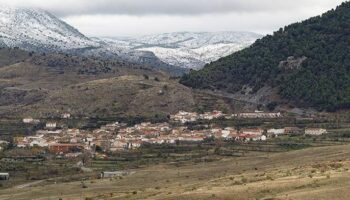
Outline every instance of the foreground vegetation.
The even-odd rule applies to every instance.
[[[287,152],[274,153],[258,152],[252,153],[246,157],[226,157],[208,162],[186,162],[179,164],[170,163],[154,165],[137,169],[133,169],[131,175],[105,179],[98,179],[94,176],[69,183],[60,183],[54,184],[56,180],[47,180],[31,187],[21,188],[12,188],[0,190],[0,199],[121,199],[248,199],[347,199],[349,189],[347,183],[350,179],[349,145],[338,145],[329,147],[317,147]]]

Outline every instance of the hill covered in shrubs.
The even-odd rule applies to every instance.
[[[238,92],[248,87],[252,94],[265,86],[277,88],[281,97],[300,106],[311,106],[320,109],[333,110],[350,107],[350,2],[346,2],[336,8],[320,16],[314,17],[299,23],[297,23],[281,28],[272,35],[269,35],[257,41],[250,47],[207,65],[202,70],[196,71],[192,71],[187,75],[183,76],[180,82],[185,85],[195,88],[202,89],[217,89],[232,93]]]

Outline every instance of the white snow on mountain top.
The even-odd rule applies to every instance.
[[[262,36],[254,33],[246,32],[180,32],[176,33],[168,33],[131,38],[102,38],[103,41],[125,49],[132,49],[142,51],[151,51],[162,61],[172,65],[185,68],[198,69],[203,67],[207,63],[217,60],[222,57],[229,55],[244,48],[249,46]]]
[[[8,47],[12,48],[17,47],[21,49],[29,51],[51,53],[56,52],[91,57],[96,57],[102,59],[106,59],[122,61],[150,66],[154,68],[164,70],[177,75],[183,73],[184,70],[173,67],[163,62],[151,52],[147,51],[139,51],[126,48],[121,48],[113,43],[106,42],[96,39],[89,38],[80,33],[78,30],[51,14],[45,11],[38,9],[14,8],[0,6],[0,47]]]
[[[87,56],[98,56],[110,59],[119,59],[149,65],[156,67],[162,66],[169,67],[167,64],[177,67],[194,69],[198,69],[202,67],[206,64],[233,53],[250,45],[261,36],[254,33],[244,32],[186,32],[168,33],[136,37],[102,38],[89,38],[80,33],[78,30],[64,22],[48,12],[38,9],[14,8],[0,6],[0,47],[18,47],[24,50],[42,52],[55,52],[72,53]]]
[[[199,48],[211,44],[223,44],[240,43],[244,40],[256,40],[257,37],[260,37],[256,34],[247,32],[178,32],[176,33],[166,33],[157,35],[153,35],[141,37],[138,41],[145,44],[158,45],[165,45],[181,47],[187,47],[192,49],[195,48]]]
[[[16,8],[0,6],[0,43],[2,46],[13,47],[17,47],[28,50],[45,50],[49,49],[55,51],[84,48],[94,46],[98,46],[98,44],[86,37],[77,30],[49,13],[45,11],[38,9]]]

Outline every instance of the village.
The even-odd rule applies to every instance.
[[[47,148],[51,153],[67,157],[77,157],[84,153],[90,153],[91,157],[97,152],[105,152],[103,153],[132,150],[140,148],[143,144],[163,144],[190,143],[199,143],[210,139],[228,141],[246,142],[253,141],[264,141],[284,135],[306,135],[317,136],[328,133],[326,129],[318,128],[308,128],[302,129],[295,127],[291,127],[264,129],[259,127],[240,128],[232,127],[219,127],[214,124],[211,124],[199,130],[191,130],[186,124],[193,123],[199,120],[205,120],[210,121],[216,119],[233,119],[237,118],[244,119],[264,118],[271,119],[284,117],[281,113],[269,113],[258,111],[250,113],[239,113],[228,115],[220,111],[214,111],[201,114],[194,112],[189,112],[181,111],[176,114],[170,116],[170,122],[156,123],[145,122],[131,126],[124,123],[117,122],[104,125],[97,129],[91,130],[86,130],[62,128],[56,122],[52,121],[46,122],[46,127],[42,130],[38,130],[34,135],[14,138],[14,145],[18,148],[23,148],[38,147]],[[40,119],[26,118],[22,121],[27,124],[40,123]],[[65,113],[62,118],[67,119],[71,118],[71,114]]]

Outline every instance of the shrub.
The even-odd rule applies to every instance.
[[[89,187],[84,183],[86,182],[82,182],[82,188],[84,188],[84,189]]]
[[[247,183],[248,181],[248,179],[244,177],[243,176],[241,180],[242,182],[243,183]]]

